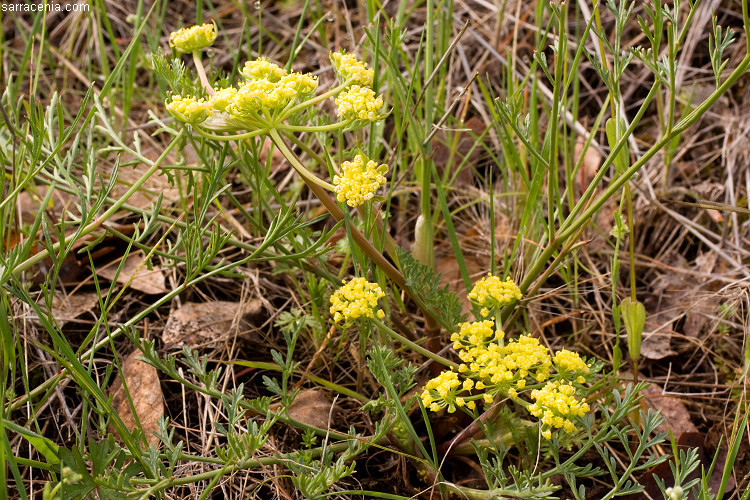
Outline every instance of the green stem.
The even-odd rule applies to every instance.
[[[426,145],[422,144],[421,165],[419,172],[421,226],[418,225],[419,234],[415,236],[416,241],[414,257],[430,268],[434,268],[434,231],[432,217],[431,192],[432,184],[432,169],[430,165],[432,161],[432,152],[431,141]],[[433,71],[434,29],[434,18],[435,8],[432,0],[427,0],[426,7],[427,18],[425,28],[424,80],[427,84],[424,90],[424,123],[428,128],[425,136],[429,134],[429,129],[432,125],[434,110],[434,89],[432,83],[428,81]],[[434,330],[428,319],[428,332]]]
[[[436,316],[428,310],[424,303],[414,291],[408,286],[402,273],[378,251],[365,235],[355,227],[350,226],[352,237],[358,246],[373,262],[379,268],[402,290],[414,300],[427,320],[441,325],[449,331],[453,331],[456,326],[447,323],[442,317]],[[344,220],[344,214],[337,204],[322,187],[315,183],[309,181],[303,177],[310,189],[334,218],[338,221]],[[277,130],[273,129],[269,132],[269,136],[282,153],[287,159],[294,158],[294,162],[301,164],[294,153],[290,150]]]
[[[658,152],[664,148],[674,137],[682,133],[705,114],[705,113],[722,94],[742,75],[750,68],[750,54],[748,54],[723,85],[713,93],[698,107],[682,119],[669,134],[665,135],[638,160],[619,177],[613,181],[597,200],[563,231],[557,235],[557,239],[564,239],[571,235],[576,229],[582,225],[598,211],[608,199],[612,196]],[[604,170],[608,165],[627,140],[627,133],[619,143],[616,151],[610,155],[602,168]]]
[[[305,168],[299,160],[288,147],[276,129],[269,130],[269,135],[276,146],[285,158],[289,161],[292,166],[309,185],[312,183],[329,191],[335,191],[335,186],[322,180]]]
[[[582,209],[593,193],[607,168],[624,145],[629,134],[638,120],[633,120],[629,129],[605,161],[597,175],[598,179],[592,182],[586,192],[586,196],[581,199],[561,227],[558,233],[545,249],[529,270],[520,286],[524,293],[534,281],[548,260],[561,245],[599,211],[604,204],[609,199],[658,152],[677,135],[682,133],[706,113],[709,108],[750,68],[750,43],[748,43],[748,52],[741,62],[722,85],[694,110],[683,118],[673,129],[671,133],[664,136],[656,143],[638,160],[621,175],[611,183],[603,193],[586,209]],[[748,21],[746,1],[743,1],[743,17],[745,21],[746,32],[750,33],[750,25]],[[647,97],[647,103],[652,99],[656,89],[655,85]],[[646,111],[642,108],[639,115]]]
[[[228,464],[221,468],[190,476],[176,477],[171,477],[167,479],[163,479],[156,483],[152,481],[139,478],[132,478],[131,483],[135,485],[142,484],[153,484],[146,492],[153,494],[171,487],[195,483],[203,481],[209,481],[218,475],[220,477],[235,471],[253,469],[269,465],[282,464],[286,462],[300,460],[304,454],[313,457],[321,456],[323,447],[316,449],[278,456],[247,459]],[[334,453],[338,453],[346,451],[349,446],[348,442],[341,443],[329,444],[326,449]],[[193,456],[188,458],[192,460]],[[385,441],[385,437],[381,440]]]
[[[550,137],[550,143],[547,195],[547,201],[548,237],[549,241],[553,240],[555,229],[555,209],[559,204],[558,200],[553,199],[558,188],[558,170],[559,154],[557,146],[559,132],[558,123],[561,96],[560,91],[565,86],[564,64],[566,53],[566,36],[565,32],[566,12],[566,3],[562,1],[558,17],[558,44],[556,56],[555,75],[555,80],[550,122],[551,126]]]
[[[208,139],[219,141],[239,141],[247,139],[268,133],[268,129],[265,128],[248,132],[243,134],[223,136],[218,135],[209,133],[204,131],[201,127],[196,125],[192,127],[197,133],[204,137]]]
[[[306,101],[300,103],[294,106],[285,112],[282,116],[282,120],[286,118],[292,114],[324,100],[339,93],[343,90],[349,85],[349,81],[348,81],[326,92]]]
[[[377,319],[373,319],[374,324],[390,335],[392,337],[408,347],[430,359],[447,367],[458,370],[458,364],[451,361],[426,349],[412,341],[409,340],[396,332],[386,325],[381,321]]]
[[[169,302],[175,297],[204,280],[233,268],[240,266],[250,261],[255,257],[255,253],[243,259],[215,269],[186,283],[177,287],[153,303],[149,307],[138,313],[86,351],[79,356],[80,359],[85,359],[90,357],[94,353],[125,332],[129,330],[159,307]],[[68,370],[63,367],[60,372],[40,384],[26,394],[11,403],[9,412],[14,412],[28,401],[35,398],[40,394],[48,389],[60,383],[63,378],[67,377]]]
[[[209,95],[209,96],[213,96],[215,93],[215,91],[209,82],[206,75],[204,67],[202,61],[200,57],[200,50],[192,51],[192,56],[195,66],[196,72],[198,73],[201,84]]]
[[[345,121],[334,123],[329,125],[321,126],[301,126],[280,124],[275,127],[280,130],[285,130],[303,132],[308,132],[312,133],[317,132],[324,132],[337,130],[343,128],[352,123],[352,120],[343,120]]]
[[[339,385],[300,369],[295,369],[294,373],[300,376],[325,387],[333,391],[353,398],[363,403],[370,402],[369,398],[361,394],[346,387]],[[253,368],[262,370],[283,371],[283,367],[274,362],[246,361],[233,361],[211,360],[218,363],[223,363]]]
[[[627,216],[629,231],[628,239],[629,243],[629,253],[630,267],[629,271],[631,294],[631,300],[635,302],[637,300],[636,293],[635,253],[635,241],[633,208],[632,195],[629,184],[625,184],[625,192],[627,211]],[[634,373],[637,377],[637,372]]]
[[[357,244],[373,261],[376,265],[382,269],[395,284],[406,291],[411,294],[411,292],[406,285],[403,275],[379,252],[375,248],[369,240],[356,228],[351,228],[353,238]],[[334,200],[316,183],[307,182],[308,186],[318,198],[332,216],[338,221],[344,220],[344,214]],[[274,143],[280,151],[293,165],[300,164],[295,155],[286,145],[282,138],[277,131],[272,129],[269,134]],[[307,181],[307,177],[302,178]]]

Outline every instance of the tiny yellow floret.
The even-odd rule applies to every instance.
[[[336,71],[343,82],[348,82],[352,85],[358,85],[367,87],[371,87],[373,83],[374,73],[374,69],[368,69],[366,63],[358,60],[354,54],[347,54],[340,51],[330,53],[330,58]]]
[[[226,88],[216,88],[214,95],[210,99],[210,104],[214,110],[221,112],[225,111],[226,109],[236,96],[237,94],[237,89],[233,87],[228,87]]]
[[[579,355],[580,354],[564,349],[557,352],[554,357],[553,362],[558,369],[563,372],[574,372],[589,373],[589,368]]]
[[[354,207],[361,205],[373,198],[375,191],[387,182],[385,174],[388,170],[388,165],[384,164],[379,165],[362,154],[355,156],[353,161],[345,161],[341,166],[341,175],[335,175],[333,181],[338,202],[346,201],[349,206]]]
[[[348,324],[361,317],[373,318],[377,317],[381,319],[384,318],[384,312],[378,308],[378,300],[386,295],[377,284],[369,282],[364,277],[358,277],[344,283],[330,298],[331,305],[330,312],[334,317],[334,322],[338,322],[343,319]]]
[[[174,47],[178,52],[185,53],[190,53],[212,45],[217,37],[214,23],[207,23],[200,26],[195,26],[188,28],[183,28],[170,34],[169,42],[170,46]]]
[[[569,383],[562,383],[553,381],[548,383],[541,389],[536,389],[531,392],[531,398],[536,401],[527,408],[530,413],[540,419],[542,426],[542,433],[546,439],[550,439],[552,429],[562,429],[568,433],[573,433],[576,429],[575,425],[571,418],[582,417],[589,411],[589,404],[578,400],[575,396],[575,388]]]
[[[354,85],[347,90],[340,93],[335,100],[338,116],[348,120],[365,120],[374,122],[384,118],[377,113],[383,105],[383,100],[382,96],[375,97],[375,92],[371,89],[357,85]]]
[[[438,411],[447,406],[449,412],[455,411],[455,405],[462,406],[466,401],[462,398],[456,398],[456,394],[460,389],[461,384],[456,373],[452,371],[444,371],[437,377],[430,380],[425,384],[421,397],[423,403],[427,408],[428,402],[430,411]]]
[[[318,78],[308,73],[300,73],[292,72],[279,80],[277,87],[279,88],[293,91],[296,98],[305,98],[314,94],[318,86]]]
[[[246,80],[266,80],[272,83],[275,83],[279,81],[284,77],[288,75],[287,71],[276,64],[269,61],[263,57],[258,58],[258,59],[246,62],[240,73]]]
[[[270,82],[266,80],[252,80],[241,84],[239,88],[229,104],[225,108],[227,113],[241,118],[252,117],[262,108],[270,104],[269,97],[276,87]]]
[[[510,303],[514,300],[521,300],[522,294],[518,286],[509,278],[505,281],[491,274],[487,276],[478,281],[468,295],[471,302],[481,307],[480,314],[484,317],[490,316],[491,311],[496,310]]]
[[[179,95],[172,95],[172,101],[167,103],[166,108],[170,114],[180,121],[194,125],[201,123],[207,119],[214,111],[210,101],[189,96],[184,97]]]
[[[299,99],[305,99],[314,94],[318,84],[317,78],[309,74],[288,73],[280,67],[261,58],[254,61],[248,61],[241,73],[247,80],[231,95],[227,95],[222,101],[218,101],[229,114],[241,118],[252,118],[259,114],[260,109],[274,110],[284,108]]]

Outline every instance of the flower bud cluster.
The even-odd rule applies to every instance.
[[[576,388],[569,382],[550,381],[543,388],[531,390],[531,398],[536,401],[527,408],[530,413],[540,419],[542,426],[542,434],[546,439],[550,439],[552,429],[562,429],[569,433],[575,432],[576,428],[571,418],[583,417],[590,409],[588,404],[576,399]]]
[[[200,26],[195,26],[188,28],[183,28],[170,34],[169,44],[179,52],[184,53],[190,53],[207,47],[213,44],[217,37],[214,23],[207,23]]]
[[[241,73],[246,79],[239,87],[225,106],[226,112],[232,116],[243,118],[253,117],[263,108],[270,110],[281,109],[298,100],[306,99],[313,95],[317,88],[317,78],[309,74],[291,73],[263,58],[252,61],[248,61]]]
[[[383,96],[377,96],[372,87],[374,80],[374,70],[367,67],[366,63],[357,59],[355,55],[340,51],[329,54],[331,61],[345,88],[335,99],[338,116],[346,120],[361,120],[373,122],[381,120],[384,115],[377,114],[383,105]]]
[[[317,78],[309,74],[289,72],[263,58],[252,61],[248,61],[241,72],[246,80],[238,87],[216,88],[213,96],[206,100],[189,97],[175,96],[172,103],[167,105],[168,110],[176,118],[187,123],[196,124],[203,122],[215,112],[225,112],[233,118],[255,118],[262,109],[273,110],[284,108],[298,100],[308,99],[316,92],[318,83]]]
[[[179,95],[172,95],[172,101],[167,103],[166,107],[169,113],[177,119],[183,122],[193,124],[201,123],[214,113],[214,108],[210,100],[188,96],[184,97]]]
[[[498,277],[489,274],[488,276],[478,281],[468,295],[471,302],[481,307],[481,317],[488,317],[492,311],[496,311],[515,300],[520,300],[522,296],[520,289],[509,277],[505,282]]]
[[[382,96],[375,97],[375,92],[370,88],[353,85],[348,89],[343,91],[336,97],[335,102],[337,106],[337,113],[339,117],[349,120],[362,120],[374,122],[379,121],[383,117],[377,113],[383,107],[383,100]]]
[[[346,201],[349,206],[354,207],[361,205],[373,198],[375,191],[387,182],[385,175],[388,170],[388,165],[384,164],[379,165],[362,154],[357,154],[352,161],[345,161],[341,166],[341,175],[335,175],[333,179],[338,202]]]
[[[282,124],[290,113],[300,110],[301,106],[292,106],[297,102],[309,100],[317,91],[318,81],[316,76],[288,71],[263,57],[245,63],[240,73],[245,80],[237,87],[210,89],[202,64],[196,59],[202,83],[211,97],[203,100],[197,96],[175,96],[167,106],[169,112],[178,120],[195,125],[200,124],[214,113],[226,113],[224,122],[238,128],[260,128]],[[336,96],[337,116],[347,121],[342,127],[353,121],[380,121],[385,115],[378,114],[383,105],[383,96],[377,96],[372,88],[374,77],[374,70],[351,54],[340,51],[329,54],[333,65],[343,84],[320,98]],[[193,53],[212,44],[217,37],[214,23],[182,29],[171,34],[169,44],[181,53]]]
[[[330,298],[331,305],[330,312],[334,317],[334,321],[338,323],[342,318],[347,325],[360,317],[375,318],[383,319],[385,315],[383,311],[378,308],[378,300],[386,295],[378,284],[369,282],[364,277],[357,277],[343,284]]]
[[[330,53],[330,58],[333,65],[342,82],[348,82],[349,84],[369,87],[373,86],[374,74],[374,69],[368,69],[366,63],[358,60],[354,54],[348,54],[342,51]]]

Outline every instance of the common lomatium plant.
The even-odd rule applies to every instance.
[[[318,78],[308,73],[289,71],[263,57],[245,62],[240,72],[243,80],[235,86],[215,86],[209,83],[199,52],[216,39],[213,23],[174,32],[170,38],[170,44],[179,52],[192,54],[205,96],[173,94],[166,100],[165,107],[174,118],[188,125],[201,136],[218,141],[239,141],[262,135],[269,136],[278,148],[308,185],[335,192],[337,199],[353,207],[361,205],[373,198],[377,190],[386,183],[387,165],[378,163],[361,154],[342,164],[332,184],[318,177],[304,166],[286,144],[281,134],[305,132],[331,132],[343,129],[355,129],[383,119],[386,115],[382,110],[384,103],[383,98],[372,89],[374,71],[352,54],[333,52],[330,57],[339,80],[339,85],[318,94]],[[290,118],[298,116],[329,98],[334,98],[339,121],[328,126],[290,125]],[[314,188],[318,198],[324,193]]]
[[[364,411],[385,412],[371,439],[325,431],[343,442],[311,452],[316,430],[307,426],[305,440],[311,449],[285,458],[295,484],[307,497],[316,498],[355,469],[346,463],[371,445],[394,444],[440,487],[466,498],[545,497],[560,487],[551,483],[551,477],[563,477],[581,499],[586,491],[576,482],[582,477],[609,474],[615,487],[605,498],[640,491],[630,477],[662,460],[646,453],[665,437],[654,433],[660,418],[652,413],[640,416],[640,429],[632,427],[628,419],[640,406],[639,385],[621,391],[604,385],[597,375],[603,363],[586,360],[568,348],[553,352],[532,334],[506,336],[501,319],[521,298],[559,243],[554,240],[519,287],[511,280],[489,275],[478,281],[467,295],[475,310],[475,321],[464,322],[454,293],[438,287],[440,281],[428,267],[401,253],[395,266],[378,251],[342,210],[361,207],[367,233],[379,233],[386,248],[389,244],[388,235],[372,207],[380,189],[387,183],[388,166],[362,152],[340,158],[340,165],[309,150],[295,135],[303,133],[321,136],[355,130],[385,119],[387,115],[384,98],[374,87],[375,71],[352,53],[329,53],[337,83],[321,90],[318,76],[285,68],[262,56],[245,62],[238,71],[241,81],[209,80],[200,53],[218,37],[213,23],[173,32],[169,43],[178,53],[191,54],[201,86],[196,88],[178,78],[170,79],[174,92],[165,99],[165,110],[184,126],[180,134],[191,133],[209,141],[251,144],[251,139],[268,137],[327,210],[339,221],[347,220],[347,243],[355,243],[378,269],[417,304],[431,324],[447,328],[458,363],[391,329],[381,306],[386,306],[385,279],[377,272],[378,284],[360,276],[344,282],[331,296],[329,312],[333,323],[344,329],[359,327],[361,356],[384,392],[365,404]],[[475,490],[446,483],[441,472],[441,456],[448,448],[431,440],[428,444],[412,422],[415,409],[423,410],[425,427],[430,427],[429,413],[464,411],[479,423],[477,429],[467,428],[458,435],[466,442],[483,430],[485,442],[471,441],[488,483],[488,490]],[[521,442],[492,434],[494,410],[501,405],[508,419],[534,430],[535,449],[544,449],[552,465],[536,477],[503,463],[508,447]],[[442,372],[415,391],[417,368],[398,359],[393,348],[372,341],[371,330],[387,334],[398,343],[442,366]],[[292,358],[300,326],[286,330],[287,358],[274,351],[274,359],[282,371],[282,383],[267,379],[266,385],[286,408],[295,398],[287,383],[298,367]],[[257,430],[253,443],[260,444],[268,428],[277,420],[303,428],[281,410],[276,412],[267,404],[244,403],[259,415],[266,415],[267,426]],[[328,171],[324,177],[304,165],[287,142],[292,141]],[[579,466],[576,461],[591,449],[600,453],[607,470]],[[608,452],[610,440],[629,452],[631,463],[619,468]],[[220,456],[226,467],[248,467],[256,463],[254,456]],[[313,121],[325,101],[335,107],[335,122]],[[560,454],[560,446],[576,446],[576,451],[567,459]],[[429,174],[423,186],[423,205],[429,205]],[[358,275],[370,270],[351,253]],[[176,380],[180,374],[166,366],[163,370]],[[214,388],[203,366],[204,386]],[[607,394],[594,404],[591,394]],[[430,309],[446,309],[431,317]],[[237,401],[226,406],[241,406],[239,391]],[[342,454],[334,463],[333,452]]]

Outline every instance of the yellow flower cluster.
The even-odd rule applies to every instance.
[[[440,391],[431,392],[437,382],[429,381],[422,393],[423,404],[435,412],[448,405],[449,412],[452,404],[474,408],[473,401],[481,398],[485,404],[491,404],[494,399],[493,395],[500,391],[513,398],[518,397],[518,391],[526,389],[526,377],[532,375],[536,382],[542,382],[549,378],[552,361],[546,348],[540,344],[538,340],[529,336],[522,336],[517,340],[512,340],[503,346],[497,342],[504,337],[504,332],[495,330],[493,321],[486,320],[460,324],[460,332],[454,333],[451,337],[460,359],[464,362],[459,367],[458,372],[468,376],[461,387],[461,391],[482,390],[488,389],[492,392],[459,398],[453,393],[447,392],[445,397]]]
[[[184,53],[188,53],[205,48],[213,44],[217,37],[214,23],[207,23],[201,26],[195,26],[188,28],[183,28],[170,34],[169,42],[170,46],[174,47],[178,52]]]
[[[587,364],[581,359],[580,354],[564,349],[555,354],[553,361],[556,368],[559,372],[571,374],[579,373],[580,375],[576,378],[576,382],[581,384],[585,382],[585,378],[582,374],[588,374],[590,370]]]
[[[388,165],[384,164],[379,165],[362,154],[355,156],[353,161],[345,161],[341,166],[341,175],[335,175],[333,181],[338,202],[346,201],[349,206],[354,207],[358,206],[373,198],[375,191],[387,182],[385,174],[388,170]]]
[[[475,348],[480,346],[484,347],[488,341],[490,341],[495,334],[494,325],[494,320],[486,320],[459,324],[460,331],[452,333],[451,340],[454,344],[453,347],[457,350],[469,347]],[[500,330],[498,333],[499,338],[503,337],[505,333]]]
[[[490,312],[498,309],[510,303],[514,300],[521,300],[522,294],[518,286],[509,278],[504,282],[498,277],[489,274],[488,276],[478,281],[468,295],[471,302],[478,305],[482,308],[480,314],[484,317],[488,317]]]
[[[231,115],[239,117],[249,117],[254,116],[262,107],[275,108],[283,107],[284,98],[280,93],[274,92],[277,88],[269,80],[260,80],[251,80],[240,85],[231,101],[225,106],[225,111]]]
[[[379,319],[384,318],[384,313],[381,309],[375,310],[378,306],[378,300],[386,295],[377,284],[368,282],[364,277],[357,277],[343,284],[330,298],[331,305],[330,312],[334,317],[334,321],[338,322],[343,318],[347,324],[361,317],[374,318],[376,314]]]
[[[539,339],[526,335],[522,335],[516,341],[511,341],[504,347],[505,355],[503,359],[503,363],[508,370],[516,370],[520,379],[524,379],[533,373],[533,378],[538,382],[542,382],[549,378],[551,362],[548,349],[540,344]],[[524,388],[525,384],[523,384],[520,389]]]
[[[342,51],[330,53],[330,58],[336,71],[343,82],[368,87],[372,87],[374,76],[374,69],[368,69],[366,63],[358,60],[354,54],[347,54]]]
[[[254,61],[248,61],[241,73],[246,79],[227,101],[220,101],[228,114],[240,117],[250,117],[254,115],[261,109],[282,109],[299,98],[306,98],[315,93],[318,84],[317,78],[309,74],[288,73],[282,68],[261,57]]]
[[[177,119],[183,122],[193,124],[201,123],[214,113],[214,109],[210,100],[200,99],[193,97],[185,97],[178,95],[172,95],[172,101],[166,104],[167,111]]]
[[[236,96],[238,91],[233,87],[228,87],[226,88],[216,88],[215,93],[210,100],[212,106],[214,110],[221,112],[225,111],[226,109],[232,102]]]
[[[589,409],[588,405],[576,398],[576,389],[572,380],[581,385],[587,379],[583,376],[592,370],[577,353],[564,349],[551,356],[549,349],[542,345],[539,340],[525,334],[514,340],[504,341],[505,333],[496,326],[493,318],[460,324],[459,331],[450,335],[453,346],[462,362],[456,372],[452,369],[427,382],[422,391],[421,398],[423,405],[434,412],[446,408],[452,413],[458,406],[473,410],[480,399],[486,405],[492,404],[497,395],[508,397],[527,408],[530,413],[541,420],[543,436],[549,440],[553,429],[562,429],[570,433],[576,430],[572,419],[584,416]],[[503,281],[491,275],[476,284],[470,295],[475,302],[494,309],[512,300],[521,298],[521,292],[511,280]],[[466,378],[461,382],[458,375]],[[530,397],[534,402],[525,401]]]
[[[452,371],[444,371],[437,377],[427,382],[421,395],[421,399],[424,406],[432,411],[436,412],[447,406],[449,413],[453,413],[457,407],[465,407],[473,411],[476,407],[476,401],[477,397],[468,398],[456,396],[459,391],[470,391],[475,383],[471,380],[465,380],[462,385],[458,379],[458,375]]]
[[[246,80],[267,80],[273,83],[280,81],[284,77],[288,75],[287,71],[279,66],[269,61],[263,57],[259,57],[258,59],[246,62],[240,73]]]
[[[575,396],[576,390],[570,382],[565,383],[550,381],[541,389],[536,389],[531,392],[531,398],[536,401],[527,408],[530,413],[540,419],[542,426],[542,435],[547,439],[551,439],[551,429],[562,429],[569,433],[575,432],[576,428],[571,418],[583,417],[590,407],[587,403],[578,401]]]
[[[533,377],[538,383],[549,379],[551,362],[548,350],[539,343],[538,339],[526,335],[502,345],[494,341],[481,340],[483,335],[486,340],[493,334],[492,321],[482,321],[461,325],[461,332],[451,337],[456,339],[454,345],[463,364],[459,366],[459,371],[480,380],[485,384],[492,385],[504,384],[505,387],[514,382],[517,389],[525,389],[525,378],[533,373]],[[500,333],[496,336],[501,339],[504,334]],[[471,340],[479,341],[472,344]]]
[[[377,121],[383,117],[377,113],[383,105],[383,101],[382,96],[375,97],[375,92],[370,88],[354,85],[342,92],[336,97],[335,102],[337,106],[337,115],[345,119]]]
[[[238,87],[216,88],[213,96],[207,100],[188,97],[175,96],[167,107],[171,114],[181,121],[193,124],[201,123],[214,112],[225,112],[234,117],[243,118],[254,117],[263,108],[271,110],[284,108],[298,99],[306,99],[315,93],[318,83],[317,78],[309,74],[291,73],[263,58],[252,61],[248,61],[241,73],[247,79]]]

